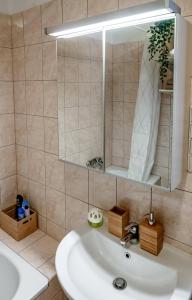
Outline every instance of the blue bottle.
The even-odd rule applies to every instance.
[[[21,207],[19,207],[18,210],[18,220],[20,220],[24,218],[25,216],[25,210]]]

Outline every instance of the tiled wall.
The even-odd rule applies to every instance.
[[[59,239],[64,233],[65,229],[71,229],[85,222],[89,205],[94,205],[107,210],[117,203],[124,206],[128,206],[130,210],[130,219],[138,221],[147,210],[150,197],[150,188],[118,178],[81,168],[58,160],[57,98],[56,75],[57,71],[56,56],[56,43],[44,35],[43,30],[44,26],[60,24],[68,20],[80,18],[110,10],[112,10],[142,2],[138,0],[99,0],[95,1],[90,0],[82,0],[55,0],[50,3],[39,6],[12,17],[13,27],[13,67],[16,127],[17,161],[17,179],[19,192],[28,192],[33,206],[39,213],[39,219],[40,227]],[[192,223],[192,176],[184,170],[183,182],[180,188],[171,193],[153,189],[154,205],[160,218],[164,223],[166,236],[174,243],[192,252],[192,233],[191,229]],[[192,5],[190,1],[182,1],[185,15],[192,15]],[[186,133],[188,128],[188,104],[186,100]],[[10,157],[6,160],[2,160],[2,164],[8,162],[10,167]],[[189,71],[187,81],[189,87],[191,72]],[[6,48],[5,55],[9,52]],[[185,152],[184,159],[188,156]]]
[[[2,15],[0,13],[0,188],[1,204],[1,208],[5,208],[9,204],[10,204],[15,196],[16,190],[16,165],[15,142],[14,110],[13,91],[12,65],[11,40],[11,20],[10,16]]]
[[[59,130],[60,134],[59,143],[59,149],[60,158],[85,166],[88,161],[96,157],[103,157],[103,138],[102,129],[103,129],[102,96],[102,34],[100,33],[90,36],[82,37],[64,40],[65,39],[60,39],[57,44],[58,73],[59,95],[59,100],[58,105],[59,109]]]

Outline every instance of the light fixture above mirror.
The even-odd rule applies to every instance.
[[[90,17],[77,21],[73,22],[69,22],[63,25],[49,28],[45,29],[46,34],[54,37],[61,38],[70,38],[80,36],[97,32],[104,30],[108,30],[116,28],[126,27],[145,23],[173,18],[174,18],[176,13],[180,14],[181,10],[172,0],[159,0],[154,2],[132,7],[127,9],[120,10],[115,12],[107,13],[98,16]]]

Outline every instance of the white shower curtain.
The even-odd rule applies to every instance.
[[[159,121],[160,111],[159,79],[159,64],[154,61],[153,60],[149,61],[148,43],[148,38],[146,38],[143,53],[140,75],[138,92],[137,97],[134,120],[131,147],[131,151],[129,164],[128,177],[135,180],[142,181],[147,181],[150,176],[152,168],[154,164],[156,149]]]

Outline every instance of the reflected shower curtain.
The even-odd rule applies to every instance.
[[[148,44],[148,37],[145,42],[143,53],[140,75],[138,92],[137,96],[134,120],[133,127],[130,159],[129,164],[128,177],[135,180],[142,181],[147,181],[149,178],[154,164],[156,149],[158,131],[160,111],[159,79],[159,65],[154,61],[149,61]]]

